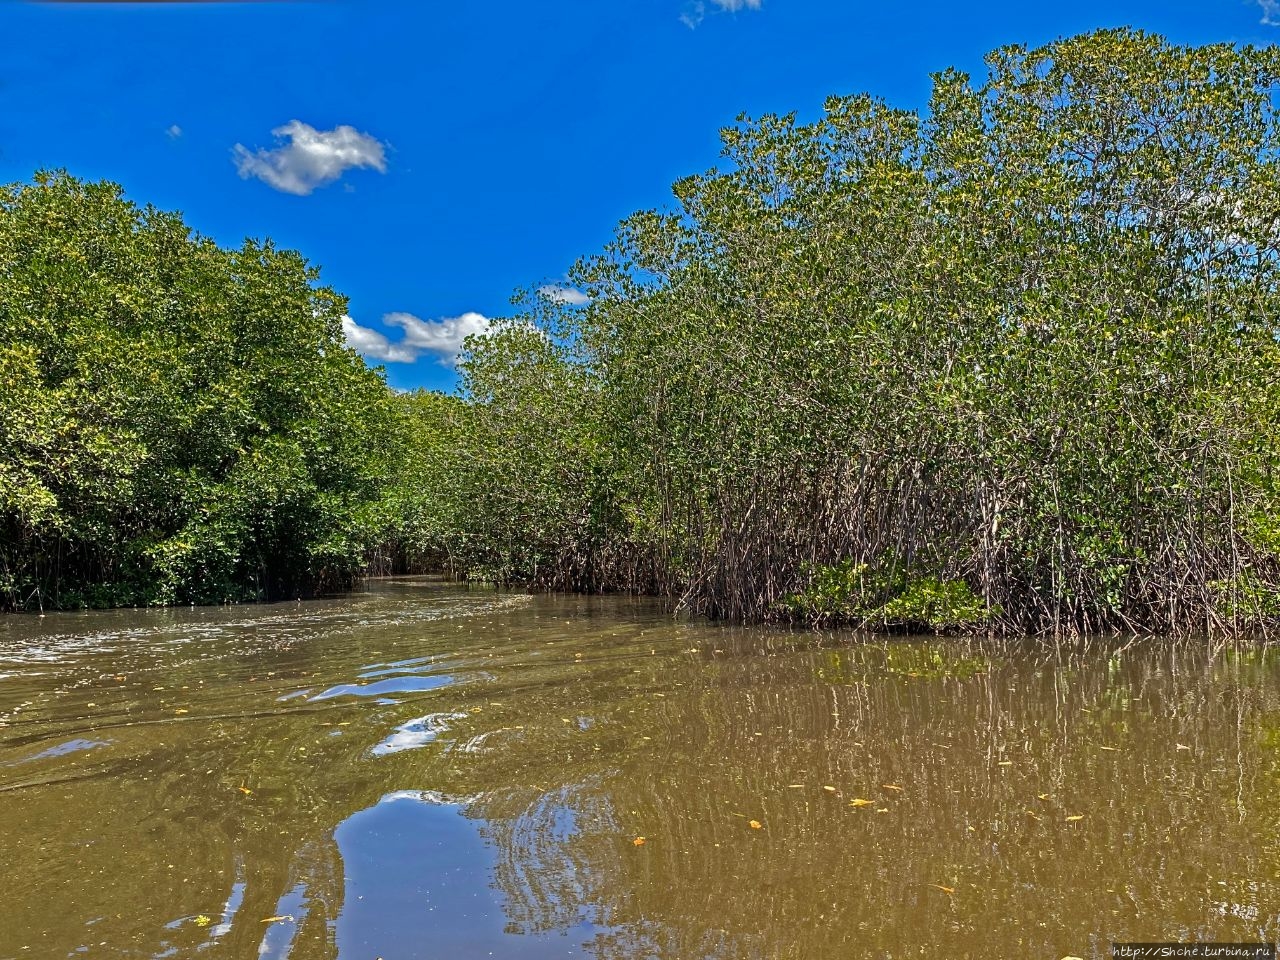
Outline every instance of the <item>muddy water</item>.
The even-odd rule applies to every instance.
[[[407,958],[589,958],[1106,957],[1111,939],[1275,940],[1280,934],[1280,654],[1135,643],[1047,653],[926,639],[890,641],[679,623],[653,605],[616,599],[533,598],[396,580],[340,600],[274,606],[5,618],[0,624],[0,958],[126,957]]]

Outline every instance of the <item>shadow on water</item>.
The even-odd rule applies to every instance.
[[[1280,935],[1280,652],[1145,643],[1060,651],[916,638],[877,639],[683,624],[638,600],[516,597],[413,581],[389,581],[362,595],[295,605],[11,618],[0,622],[0,912],[0,957],[501,957],[684,958],[1108,956],[1111,939],[1274,939]]]

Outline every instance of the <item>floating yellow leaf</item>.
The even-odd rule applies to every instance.
[[[873,805],[874,801],[862,798],[856,798],[849,801],[849,805],[855,807],[861,807]]]
[[[1074,822],[1079,821],[1084,819],[1084,815],[1070,815],[1065,818],[1066,822]]]
[[[946,893],[949,895],[953,895],[955,892],[955,888],[945,886],[938,884],[929,884],[929,885]]]
[[[239,786],[237,789],[241,792],[246,795],[252,795],[252,790],[243,786]]]
[[[291,915],[279,915],[266,918],[260,921],[262,923],[270,923],[284,921],[293,921],[295,918]]]
[[[1119,748],[1108,746],[1101,746],[1100,744],[1099,749],[1104,751],[1117,752]]]
[[[1037,795],[1039,800],[1043,801],[1047,801],[1049,799],[1049,795],[1045,793]]]
[[[645,837],[639,836],[632,841],[634,846],[643,846],[647,842]]]
[[[901,792],[905,789],[901,786],[896,784],[881,784],[882,789],[894,791]]]
[[[1002,761],[997,764],[999,766],[1009,766],[1013,765],[1013,761],[1009,761],[1005,760],[1007,761]]]
[[[802,789],[807,785],[798,783],[786,785],[788,789]]]
[[[755,820],[751,820],[749,823],[750,828],[757,830],[762,829],[762,825],[759,821]]]
[[[828,792],[836,792],[836,787],[831,785],[824,785],[822,789]]]
[[[179,708],[174,711],[175,715],[180,715],[189,713],[189,710],[184,708]]]
[[[202,927],[209,926],[212,922],[212,918],[202,914],[195,917],[193,921],[195,925]]]

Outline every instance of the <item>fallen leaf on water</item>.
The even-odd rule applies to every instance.
[[[807,785],[798,783],[786,785],[788,789],[802,789]]]
[[[1099,749],[1104,751],[1117,752],[1119,748],[1108,746],[1099,745]]]
[[[291,915],[279,915],[266,918],[259,922],[264,923],[270,923],[284,921],[288,921],[292,922],[295,918]]]
[[[955,888],[945,886],[938,884],[929,884],[929,885],[946,893],[949,895],[953,895],[955,892]]]
[[[751,820],[749,823],[750,828],[757,830],[762,829],[762,825],[759,821],[755,820]]]
[[[878,808],[875,812],[878,814],[886,814],[889,812],[888,808]]]
[[[997,764],[999,766],[1009,766],[1013,765],[1013,761],[1002,761]]]
[[[252,790],[243,786],[239,786],[237,789],[241,792],[246,795],[252,795]]]
[[[202,914],[195,917],[193,921],[196,926],[205,927],[212,923],[212,918]]]
[[[184,708],[179,708],[174,711],[175,715],[180,715],[189,713],[189,710]]]
[[[849,805],[855,807],[861,807],[873,805],[873,801],[862,798],[856,798],[849,801]]]
[[[1039,820],[1043,819],[1037,814],[1029,809],[1025,809],[1024,813],[1033,818]]]
[[[1070,815],[1065,818],[1066,822],[1074,822],[1079,821],[1084,819],[1084,815]]]
[[[836,792],[836,787],[829,785],[824,785],[822,789],[828,792]]]
[[[1038,799],[1042,801],[1046,801],[1049,799],[1049,795],[1045,793],[1037,795]]]
[[[1183,750],[1190,751],[1191,747],[1185,744],[1177,743],[1175,748],[1178,750]]]
[[[634,846],[642,846],[647,842],[645,837],[639,836],[632,841]]]
[[[902,786],[895,784],[881,784],[882,789],[900,792],[904,790]]]

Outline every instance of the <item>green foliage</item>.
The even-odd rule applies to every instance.
[[[472,577],[558,589],[639,591],[674,595],[693,612],[742,621],[772,617],[937,630],[1186,632],[1270,628],[1280,613],[1280,225],[1274,209],[1280,190],[1280,50],[1177,46],[1143,32],[1114,30],[991,53],[982,81],[952,70],[936,74],[927,112],[900,111],[868,95],[831,98],[811,124],[790,115],[743,119],[723,132],[724,166],[677,182],[674,209],[633,214],[606,248],[571,271],[585,306],[534,293],[493,334],[473,340],[461,362],[463,396],[395,395],[341,343],[342,301],[298,255],[259,243],[228,251],[190,233],[178,217],[127,204],[116,187],[45,174],[0,196],[0,589],[10,604],[162,602],[274,595],[345,580],[370,557],[376,570],[436,565]]]
[[[987,623],[991,615],[981,598],[962,580],[942,580],[934,576],[909,577],[900,564],[891,558],[883,558],[873,567],[846,559],[834,565],[817,565],[804,571],[810,578],[806,589],[781,599],[776,611],[787,617],[817,625],[839,623],[884,629],[892,628],[937,631],[979,627]]]
[[[1267,591],[1280,587],[1278,464],[1280,301],[1280,130],[1275,109],[1280,57],[1275,48],[1175,46],[1149,34],[1116,30],[991,53],[983,82],[951,70],[936,75],[928,112],[897,110],[869,96],[833,97],[812,124],[785,115],[743,120],[723,133],[725,166],[677,182],[675,210],[639,212],[622,223],[612,244],[571,273],[591,301],[582,307],[535,298],[501,335],[475,341],[464,361],[470,424],[451,483],[467,493],[451,542],[493,577],[571,588],[659,590],[710,616],[757,620],[785,610],[814,621],[861,619],[1035,632],[1114,630],[1180,632],[1267,626],[1275,617],[1261,604],[1248,617],[1225,616],[1215,598],[1248,573]],[[912,585],[868,603],[861,564],[897,556]]]
[[[32,607],[197,602],[288,596],[345,583],[363,566],[366,515],[389,474],[396,419],[385,383],[344,345],[339,322],[346,304],[297,253],[250,241],[228,250],[190,232],[178,215],[134,206],[113,183],[85,183],[64,174],[46,173],[0,191],[0,604]]]
[[[872,615],[885,626],[890,626],[942,630],[982,626],[989,618],[989,612],[983,602],[963,580],[940,580],[935,577],[925,577],[908,583],[902,593],[888,601]]]
[[[883,591],[879,582],[880,577],[868,576],[867,564],[856,564],[849,558],[835,564],[810,566],[806,571],[810,577],[810,583],[805,589],[783,598],[778,606],[789,616],[817,624],[833,622],[854,623],[864,621],[868,611],[875,606],[875,601]]]

